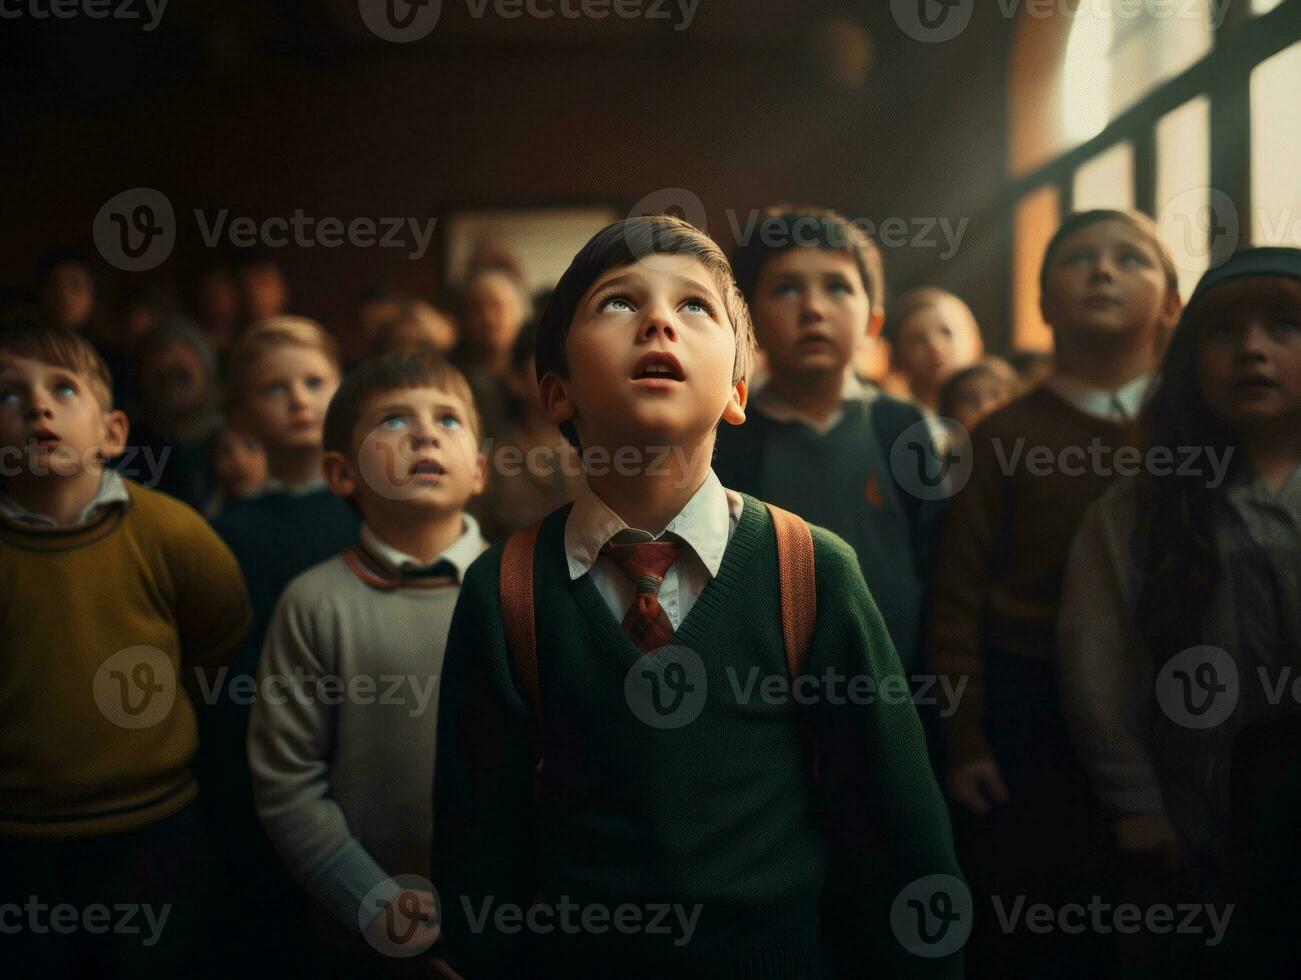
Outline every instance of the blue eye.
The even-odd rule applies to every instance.
[[[324,378],[313,376],[306,379],[305,383],[307,388],[310,390],[317,390],[322,387],[324,383]]]
[[[852,292],[852,290],[848,283],[842,282],[833,282],[827,286],[829,292],[838,292],[848,294]]]
[[[10,391],[4,390],[6,391],[0,391],[0,404],[9,404],[17,401],[17,395]]]
[[[1294,334],[1301,333],[1301,321],[1291,320],[1280,320],[1275,325],[1275,330],[1280,333],[1287,334]]]
[[[391,430],[398,430],[407,427],[407,419],[403,416],[389,416],[380,421],[380,427]]]
[[[439,417],[439,424],[445,428],[454,431],[460,429],[462,425],[461,421],[455,414],[446,413]]]
[[[72,385],[66,382],[62,382],[55,385],[53,389],[56,394],[71,396],[76,394],[76,388]]]
[[[620,312],[631,312],[635,309],[629,298],[622,296],[612,296],[602,301],[599,305],[599,310],[604,311],[608,309],[616,309]]]

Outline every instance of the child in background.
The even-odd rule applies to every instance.
[[[465,284],[462,321],[463,327],[461,361],[470,370],[500,377],[508,370],[512,347],[529,314],[527,299],[521,285],[507,271],[489,267],[475,273]]]
[[[244,323],[253,323],[266,319],[285,315],[289,307],[291,295],[288,283],[279,263],[267,252],[253,251],[248,253],[241,253],[237,265],[237,275]]]
[[[201,753],[201,767],[214,791],[208,802],[231,865],[241,869],[241,921],[252,923],[238,952],[282,965],[293,963],[292,949],[277,929],[278,908],[293,902],[299,894],[266,840],[254,808],[245,750],[249,697],[240,693],[256,674],[266,629],[282,590],[296,575],[347,548],[356,538],[360,523],[356,510],[330,492],[322,474],[322,432],[327,405],[339,383],[337,347],[321,325],[300,317],[276,317],[253,324],[230,350],[227,381],[229,410],[233,424],[251,433],[265,448],[269,477],[261,493],[252,498],[228,499],[212,524],[238,560],[252,598],[253,620],[247,641],[218,693],[209,716],[212,732]]]
[[[36,272],[36,285],[42,318],[51,325],[80,332],[92,327],[96,312],[96,290],[95,279],[88,261],[85,256],[73,249],[61,246],[50,250],[38,260]]]
[[[1021,392],[1021,379],[1006,361],[996,356],[987,356],[974,364],[951,375],[941,388],[938,404],[938,413],[941,417],[954,420],[969,432],[987,415],[1011,401]]]
[[[769,362],[770,380],[755,396],[746,425],[719,430],[715,468],[724,484],[778,505],[836,533],[854,547],[863,573],[906,669],[918,664],[922,605],[941,504],[922,499],[897,482],[889,455],[899,435],[924,419],[914,406],[890,397],[856,379],[850,367],[860,338],[878,333],[883,319],[884,274],[878,248],[854,225],[830,210],[786,211],[771,209],[763,220],[788,231],[784,249],[763,244],[774,236],[755,235],[734,257],[738,283],[752,311],[757,339]]]
[[[505,614],[518,635],[520,608],[503,609],[503,591],[520,583],[503,565],[504,546],[491,548],[467,573],[449,634],[439,709],[432,880],[442,899],[441,918],[449,965],[467,977],[745,977],[795,980],[832,975],[819,906],[829,867],[844,868],[859,887],[840,895],[836,919],[877,925],[869,891],[899,889],[934,874],[958,884],[944,806],[930,770],[917,713],[909,700],[812,697],[806,713],[790,699],[746,696],[727,677],[786,680],[790,669],[779,599],[776,520],[760,500],[725,489],[710,467],[716,428],[743,422],[752,338],[746,309],[721,250],[701,232],[676,218],[648,217],[617,222],[592,237],[562,277],[540,323],[536,359],[542,400],[551,419],[585,453],[620,463],[591,466],[579,499],[544,519],[522,554],[533,570],[532,610],[538,673],[527,675],[506,640]],[[831,533],[810,527],[813,566],[800,602],[818,607],[804,677],[831,675],[903,683],[901,665],[850,548]],[[658,662],[675,688],[683,649],[695,652],[700,672],[686,679],[697,699],[690,723],[653,724]],[[625,928],[576,931],[554,925],[559,910],[613,913]],[[678,909],[675,926],[628,930],[626,911],[648,916],[650,906]],[[961,975],[960,953],[913,961],[912,975]],[[518,928],[497,909],[528,909],[535,901],[552,907],[540,928]],[[888,856],[883,881],[873,886],[856,874],[883,852]],[[872,843],[864,841],[865,825],[880,828]],[[820,761],[814,782],[808,752]]]
[[[985,418],[972,435],[970,479],[951,501],[937,559],[933,598],[928,611],[930,667],[949,678],[949,691],[965,683],[965,693],[946,707],[947,788],[959,811],[960,850],[977,896],[976,933],[967,947],[973,975],[1034,975],[1066,969],[1097,970],[1089,956],[1100,939],[1065,934],[1005,937],[989,913],[989,895],[1025,895],[1028,902],[1086,901],[1093,804],[1059,710],[1056,675],[1056,622],[1062,577],[1071,540],[1087,508],[1114,480],[1114,451],[1134,444],[1133,423],[1156,366],[1157,344],[1181,311],[1176,270],[1150,219],[1136,212],[1097,210],[1068,216],[1047,247],[1041,271],[1041,309],[1056,341],[1056,372],[1046,383]],[[1089,457],[1104,454],[1104,465],[1089,466]]]
[[[135,352],[139,381],[142,421],[134,441],[143,450],[147,448],[155,460],[164,461],[156,488],[204,512],[216,489],[211,468],[212,438],[221,421],[217,409],[215,366],[212,353],[199,329],[187,321],[175,319],[162,323],[140,341]]]
[[[575,498],[583,483],[582,462],[577,452],[546,414],[540,402],[534,355],[537,332],[537,322],[530,322],[521,332],[512,351],[511,369],[504,382],[511,396],[510,423],[491,449],[486,490],[475,509],[487,540],[494,542],[521,528],[529,526]]]
[[[202,267],[194,281],[190,303],[199,327],[218,361],[223,367],[226,352],[235,339],[241,325],[240,289],[229,266],[219,261]]]
[[[1111,819],[1111,829],[1122,853],[1137,861],[1151,855],[1190,872],[1201,900],[1224,895],[1229,878],[1230,774],[1243,760],[1234,755],[1234,740],[1251,726],[1283,721],[1300,710],[1292,698],[1273,705],[1258,678],[1301,669],[1301,324],[1301,249],[1261,248],[1239,253],[1203,276],[1179,323],[1148,411],[1149,447],[1180,460],[1186,447],[1201,447],[1196,469],[1151,470],[1115,486],[1089,509],[1071,553],[1059,622],[1062,703],[1083,762]],[[1208,727],[1189,727],[1177,671],[1197,679],[1208,662],[1217,683],[1236,673],[1241,685],[1223,721]],[[1190,698],[1218,711],[1213,690],[1198,690]]]
[[[1053,372],[1053,355],[1047,352],[1031,350],[1012,351],[1007,358],[1008,362],[1020,377],[1025,390],[1029,390],[1047,379]]]
[[[225,421],[212,437],[210,465],[216,489],[205,510],[206,517],[213,518],[223,509],[227,500],[255,497],[262,491],[268,478],[266,454],[261,444],[253,437]]]
[[[955,294],[936,288],[922,288],[906,293],[894,303],[885,334],[892,347],[892,365],[906,378],[913,398],[931,412],[937,410],[941,386],[949,376],[975,362],[983,352],[983,342],[978,324],[970,308]]]
[[[455,347],[458,340],[458,328],[450,317],[427,302],[416,300],[400,303],[390,316],[383,320],[376,329],[371,346],[371,356],[379,356],[399,350],[423,347],[430,349],[441,355],[448,355]]]
[[[382,905],[402,891],[394,877],[428,874],[438,683],[446,639],[462,576],[485,546],[465,506],[483,487],[486,462],[478,451],[478,422],[465,377],[432,352],[401,352],[362,363],[351,372],[330,403],[325,425],[325,467],[331,491],[360,510],[365,524],[351,549],[299,575],[281,595],[265,644],[259,678],[338,677],[345,686],[364,678],[407,678],[400,699],[329,704],[316,696],[255,704],[249,726],[248,751],[259,815],[274,845],[296,878],[332,920],[326,934],[367,932],[374,947],[384,949]],[[374,951],[357,941],[343,946],[356,971],[381,965]],[[433,942],[427,927],[406,937],[411,949]],[[425,892],[420,901],[432,908],[432,895]]]
[[[189,765],[197,743],[196,701],[216,670],[232,659],[249,624],[249,603],[237,565],[225,546],[193,510],[104,467],[125,446],[128,424],[124,413],[112,409],[107,366],[84,337],[63,328],[20,326],[0,329],[0,447],[11,462],[0,485],[0,623],[5,652],[0,664],[0,857],[6,898],[33,898],[51,908],[136,907],[138,934],[89,930],[5,928],[5,967],[15,976],[215,976],[210,919],[225,903],[215,886],[219,874],[194,805],[199,790]]]

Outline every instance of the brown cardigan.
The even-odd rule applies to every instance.
[[[946,725],[951,765],[991,756],[982,728],[985,699],[983,678],[986,653],[994,652],[1055,663],[1057,613],[1064,570],[1072,540],[1087,508],[1116,479],[1116,448],[1133,446],[1132,428],[1088,416],[1042,385],[984,420],[972,435],[972,467],[969,482],[954,496],[942,533],[927,621],[927,658],[930,669],[959,683],[962,675],[968,676],[966,689]],[[1137,449],[1129,448],[1123,464],[1137,466]]]

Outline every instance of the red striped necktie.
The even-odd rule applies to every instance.
[[[667,571],[676,559],[682,547],[681,540],[663,538],[655,541],[620,542],[611,541],[604,546],[601,553],[607,556],[636,586],[636,598],[623,619],[621,626],[637,648],[645,654],[668,644],[674,632],[671,622],[659,602],[658,592]]]

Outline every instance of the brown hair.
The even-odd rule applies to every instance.
[[[284,346],[296,346],[318,351],[330,361],[336,372],[340,372],[340,358],[337,342],[319,323],[308,318],[296,316],[274,316],[252,323],[236,340],[229,351],[226,369],[226,399],[230,406],[238,405],[245,396],[249,372],[256,360],[268,352]]]
[[[764,210],[750,237],[739,243],[732,260],[737,282],[747,301],[751,301],[764,264],[772,257],[795,248],[812,246],[825,250],[847,252],[857,265],[866,293],[874,311],[884,311],[886,286],[882,255],[877,245],[862,228],[834,210],[824,208],[777,205]],[[774,230],[778,233],[777,242],[771,241]]]
[[[893,342],[899,338],[903,326],[911,316],[921,310],[938,306],[946,302],[955,304],[964,314],[978,339],[983,340],[978,322],[970,307],[958,295],[936,287],[921,287],[907,292],[892,304],[891,315],[883,331],[885,337]]]
[[[29,358],[60,367],[86,378],[104,411],[112,410],[112,379],[110,370],[103,358],[90,342],[80,334],[59,326],[29,323],[22,323],[17,325],[0,327],[0,353]]]
[[[355,452],[354,442],[355,430],[368,403],[377,395],[415,388],[434,388],[458,397],[464,402],[469,416],[467,420],[477,440],[481,435],[480,422],[471,388],[463,373],[431,349],[418,348],[398,351],[361,362],[350,371],[332,397],[325,416],[323,441],[326,452],[338,452],[351,459]]]

